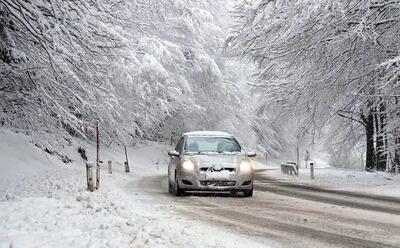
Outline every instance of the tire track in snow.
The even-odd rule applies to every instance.
[[[387,213],[398,215],[400,215],[400,199],[392,197],[382,197],[350,192],[325,189],[316,187],[288,183],[262,176],[256,176],[255,190],[260,191],[273,193],[297,198],[343,206],[344,206]]]
[[[392,223],[360,217],[356,214],[351,216],[352,212],[356,213],[361,211],[364,216],[369,214],[372,209],[371,215],[379,214],[376,208],[361,209],[351,205],[349,209],[353,211],[342,217],[339,212],[343,207],[336,203],[321,202],[315,197],[311,199],[301,199],[300,195],[293,196],[271,192],[267,189],[262,189],[263,192],[257,191],[254,198],[246,198],[228,197],[224,194],[192,194],[186,197],[175,197],[164,194],[167,190],[163,182],[167,180],[166,176],[146,177],[139,185],[146,186],[152,194],[156,193],[155,197],[161,197],[159,204],[173,204],[180,212],[192,217],[196,216],[204,221],[214,223],[248,235],[266,236],[281,242],[286,247],[307,247],[321,245],[331,247],[399,247],[400,243],[400,237],[394,238],[400,228],[400,224]],[[392,211],[385,211],[386,218],[393,216]],[[309,219],[305,224],[298,220]],[[306,204],[316,205],[311,208]],[[321,205],[320,210],[317,204]]]

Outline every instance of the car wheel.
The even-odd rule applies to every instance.
[[[244,197],[252,197],[253,195],[253,187],[252,189],[243,191],[244,195]]]
[[[236,195],[238,191],[236,190],[231,190],[231,195],[234,196]]]
[[[184,190],[179,187],[178,177],[177,176],[175,171],[175,181],[173,189],[173,194],[176,196],[182,196],[184,194]]]

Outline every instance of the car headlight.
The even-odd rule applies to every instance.
[[[195,168],[194,163],[190,160],[184,160],[182,164],[183,169],[191,171],[194,170],[194,166]]]
[[[251,161],[247,160],[242,160],[240,164],[240,170],[241,172],[245,172],[247,173],[252,172],[253,168],[252,167]]]

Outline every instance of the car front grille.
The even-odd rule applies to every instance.
[[[222,181],[208,180],[204,180],[199,182],[202,184],[200,185],[205,186],[235,186],[236,182],[237,181]]]
[[[222,168],[221,172],[222,171],[224,171],[235,172],[235,168]],[[200,171],[206,171],[210,169],[210,167],[202,167],[201,166]]]

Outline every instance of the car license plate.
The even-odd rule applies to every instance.
[[[203,180],[221,180],[234,178],[235,174],[234,172],[226,171],[215,171],[211,172],[211,171],[209,172],[205,172],[207,173],[203,174],[204,176]]]

